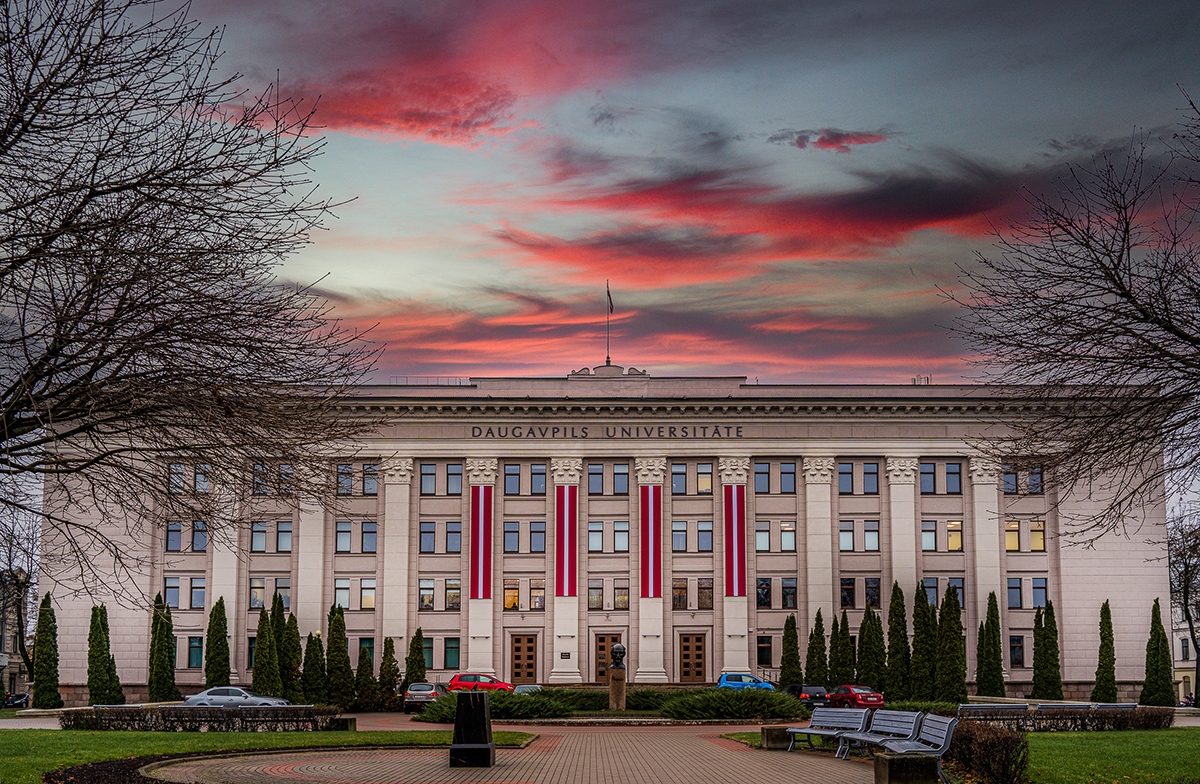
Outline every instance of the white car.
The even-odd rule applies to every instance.
[[[262,706],[280,706],[291,705],[290,701],[280,698],[261,696],[247,689],[236,687],[215,687],[192,696],[187,697],[184,702],[184,706],[237,707]]]

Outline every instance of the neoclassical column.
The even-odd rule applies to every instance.
[[[972,530],[974,534],[975,581],[974,590],[978,619],[986,618],[988,594],[994,590],[1001,601],[1005,595],[1001,561],[1001,556],[1004,551],[1003,531],[999,511],[999,483],[1000,466],[993,460],[974,456],[968,463],[972,488]]]
[[[582,679],[580,665],[583,648],[578,637],[580,614],[578,591],[579,576],[578,571],[578,488],[583,469],[582,458],[553,458],[550,465],[554,491],[554,526],[555,538],[553,629],[553,663],[548,678],[549,683],[581,683]]]
[[[379,467],[384,489],[381,581],[382,592],[379,605],[382,611],[382,632],[385,638],[395,638],[407,644],[409,620],[409,601],[413,579],[410,573],[411,495],[413,458],[393,458]]]
[[[493,642],[495,610],[492,598],[493,506],[494,488],[497,475],[497,459],[484,459],[467,459],[466,467],[470,496],[470,522],[469,526],[470,560],[468,611],[468,629],[467,670],[495,675]]]
[[[818,610],[824,608],[829,617],[833,617],[834,607],[834,588],[832,536],[832,483],[836,461],[835,457],[804,457],[803,464],[805,483],[805,528],[807,555],[806,564],[807,573],[808,623],[811,630]]]
[[[326,621],[328,608],[325,590],[331,588],[326,570],[325,547],[327,537],[326,514],[323,505],[311,499],[304,499],[299,501],[293,545],[297,551],[296,558],[297,579],[292,597],[292,603],[300,629],[308,630],[322,630]]]
[[[891,541],[890,554],[893,580],[897,581],[908,596],[914,589],[918,578],[917,562],[919,529],[916,517],[916,485],[919,462],[916,458],[899,458],[888,458],[886,464],[889,485],[890,507],[890,535]]]
[[[637,631],[630,631],[639,635],[639,645],[634,680],[639,683],[654,682],[668,682],[664,654],[665,615],[662,596],[663,585],[662,562],[663,537],[662,532],[663,485],[665,479],[667,462],[664,458],[636,458],[635,463],[635,474],[638,486],[639,512],[639,563],[638,580],[640,589]]]
[[[721,457],[718,462],[723,498],[722,508],[725,575],[723,605],[724,642],[721,672],[750,672],[749,622],[749,606],[747,598],[746,551],[746,484],[750,466],[749,457]]]

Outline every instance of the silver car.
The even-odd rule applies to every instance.
[[[406,714],[410,713],[413,709],[419,709],[430,703],[435,701],[440,697],[449,693],[444,685],[425,682],[418,682],[410,685],[404,695],[404,702],[403,707]]]
[[[185,706],[237,707],[256,706],[278,706],[291,705],[290,701],[280,698],[261,696],[247,689],[236,687],[215,687],[192,696],[187,697],[184,702]]]

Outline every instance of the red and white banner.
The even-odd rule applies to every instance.
[[[470,499],[471,512],[470,535],[471,546],[470,561],[471,574],[469,595],[471,599],[491,599],[492,547],[492,507],[493,485],[472,485]]]
[[[578,485],[573,484],[555,485],[555,596],[564,597],[576,597],[578,577],[577,572],[577,543],[578,515],[577,511]]]
[[[724,522],[725,580],[725,596],[730,597],[746,596],[746,548],[745,511],[745,485],[724,484],[724,504],[723,508]]]
[[[640,567],[641,598],[659,598],[662,594],[661,514],[662,502],[662,485],[641,485],[639,510],[640,524]]]

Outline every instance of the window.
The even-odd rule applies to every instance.
[[[853,609],[855,606],[856,582],[856,578],[840,578],[840,606],[845,609]]]
[[[444,584],[445,608],[448,611],[457,611],[461,609],[461,578],[447,578]]]
[[[952,552],[963,552],[962,521],[949,521],[946,523],[947,533],[947,551]]]
[[[588,610],[603,610],[603,579],[588,579]]]
[[[1012,520],[1006,521],[1005,534],[1005,547],[1007,552],[1018,552],[1020,549],[1020,526],[1018,521]]]
[[[461,553],[461,532],[462,526],[461,522],[455,521],[446,523],[446,553]],[[542,524],[543,536],[543,552],[544,550],[544,523]]]
[[[290,609],[290,578],[276,578],[275,583],[275,591],[280,597],[284,610]]]
[[[419,611],[432,611],[434,608],[434,579],[423,578],[419,580],[418,607]]]
[[[617,521],[613,523],[614,529],[614,535],[613,548],[614,552],[629,552],[629,521]]]
[[[203,609],[205,605],[205,578],[191,578],[190,583],[190,605],[191,609]]]
[[[772,596],[772,578],[756,577],[756,607],[759,609],[770,609]]]
[[[188,473],[188,465],[180,463],[170,463],[168,467],[169,491],[172,493],[182,493],[189,488],[187,487]]]
[[[433,638],[424,638],[423,643],[422,652],[426,668],[433,668]]]
[[[180,578],[176,577],[166,577],[164,580],[164,601],[167,607],[179,609],[180,584]]]
[[[951,494],[961,494],[962,490],[961,469],[961,463],[946,463],[946,493]]]
[[[688,580],[685,578],[672,578],[672,610],[686,610],[688,602]]]
[[[754,470],[754,492],[757,494],[769,494],[770,490],[770,463],[755,463]]]
[[[460,464],[449,464],[446,466],[447,478],[447,495],[452,496],[461,496],[462,490],[463,466]]]
[[[1047,578],[1032,578],[1032,608],[1043,608],[1046,606],[1047,594]]]
[[[348,495],[353,493],[353,464],[338,464],[336,469],[337,477],[337,494],[342,495]]]
[[[757,638],[757,664],[761,667],[770,667],[772,664],[772,637],[760,635]]]
[[[603,469],[603,465],[597,464],[589,464],[588,469],[588,493],[592,495],[599,495],[603,494],[603,486],[604,482]]]
[[[179,522],[168,522],[166,529],[166,551],[171,552],[177,552],[182,550],[182,524]]]
[[[520,491],[520,465],[505,464],[504,469],[504,491],[506,495],[519,495]]]
[[[871,521],[869,520],[864,522],[864,551],[869,552],[877,552],[880,550],[879,527],[879,520]]]
[[[936,577],[928,577],[923,579],[922,583],[926,593],[927,603],[932,607],[936,608],[938,605],[938,581]]]
[[[424,521],[419,523],[419,552],[424,553],[431,553],[435,552],[436,523],[429,521]]]
[[[280,495],[291,495],[294,491],[294,474],[293,467],[289,464],[280,464],[278,468],[279,489]]]
[[[251,670],[254,666],[256,645],[256,637],[249,637],[247,649],[248,654],[247,658],[248,666]]]
[[[879,494],[879,464],[876,462],[869,462],[863,464],[863,492],[866,494]]]
[[[960,609],[965,609],[965,601],[964,578],[948,578],[948,587],[954,588],[960,605]]]
[[[625,578],[619,578],[614,580],[614,599],[613,608],[616,610],[629,610],[629,579]]]
[[[687,493],[687,468],[685,464],[672,464],[671,469],[671,490],[672,494],[683,495]]]
[[[205,522],[195,521],[192,525],[191,550],[194,552],[206,552],[208,539],[207,534],[207,526]]]
[[[711,495],[713,491],[713,467],[711,463],[701,463],[697,465],[697,493]]]
[[[603,530],[604,526],[602,521],[589,521],[588,526],[588,551],[592,553],[598,553],[603,552]]]
[[[937,551],[937,545],[936,541],[937,537],[936,530],[937,526],[935,521],[922,521],[922,551]]]
[[[1003,466],[1003,490],[1005,494],[1016,494],[1018,491],[1018,475],[1014,467],[1010,466]]]
[[[506,521],[503,525],[503,548],[505,553],[515,553],[519,552],[519,530],[520,526],[518,522]]]
[[[292,541],[293,523],[289,521],[281,521],[277,523],[276,551],[282,553],[291,552],[292,548]]]
[[[698,596],[697,609],[704,610],[713,610],[713,578],[698,578],[697,582],[698,588]]]
[[[1018,609],[1022,608],[1022,603],[1021,578],[1007,578],[1008,609]]]
[[[780,550],[783,552],[796,552],[796,532],[795,527],[796,525],[794,521],[783,521],[780,525]]]
[[[839,526],[839,550],[843,552],[854,552],[854,521],[840,521]]]
[[[881,582],[880,578],[875,578],[869,577],[864,579],[864,589],[865,587],[864,597],[865,605],[872,608],[880,609],[881,593],[880,586]]]
[[[251,523],[250,542],[250,548],[251,552],[266,552],[267,530],[267,521],[255,521]]]
[[[513,579],[505,579],[503,583],[503,607],[504,611],[515,611],[519,610],[519,580]]]
[[[378,495],[378,468],[377,464],[363,464],[362,473],[362,491],[364,495]]]
[[[629,489],[629,464],[615,464],[613,467],[613,493],[616,495],[628,495]]]
[[[794,494],[796,491],[796,482],[795,484],[796,468],[795,463],[782,463],[780,467],[780,492],[786,494]]]
[[[374,659],[373,655],[374,651],[374,638],[359,638],[360,659],[361,657],[361,651],[365,650],[367,652],[368,660],[373,668]],[[357,659],[355,664],[357,668]]]
[[[755,533],[755,547],[757,552],[770,552],[770,522],[761,520],[756,522]]]
[[[546,464],[531,464],[531,494],[536,495],[546,495],[546,487],[547,469]]]
[[[375,553],[377,550],[377,523],[370,521],[364,521],[361,525],[361,551],[364,553]]]
[[[197,464],[194,469],[195,492],[200,493],[204,493],[209,492],[210,486],[208,476],[209,466],[206,464]]]
[[[1009,640],[1010,656],[1010,667],[1025,667],[1024,646],[1024,636],[1010,636]]]
[[[852,463],[838,463],[838,486],[839,494],[852,494],[854,486],[853,478],[853,471],[854,467]]]
[[[533,611],[545,611],[545,578],[535,578],[530,580],[530,594],[529,609]]]
[[[203,666],[203,637],[199,636],[189,636],[188,641],[188,668],[199,668]]]
[[[351,552],[351,545],[352,525],[350,521],[336,521],[336,545],[335,550],[339,553],[347,553]]]
[[[796,609],[797,605],[797,578],[781,578],[781,607],[784,609]]]
[[[447,637],[444,642],[444,669],[459,669],[460,638],[454,637],[455,638]]]
[[[250,609],[263,609],[265,602],[265,578],[259,577],[251,577],[249,580],[249,605]]]
[[[1030,470],[1028,477],[1028,492],[1031,494],[1043,494],[1043,477],[1041,468],[1037,467]]]
[[[534,553],[545,553],[546,522],[542,521],[530,522],[530,543],[529,552]]]
[[[1032,520],[1030,523],[1030,551],[1037,552],[1045,552],[1045,521],[1041,520]]]
[[[1186,661],[1190,661],[1190,653],[1189,640],[1185,638],[1180,639],[1181,647],[1181,660]]]
[[[420,467],[420,495],[434,495],[436,491],[436,466],[433,464],[422,464]]]
[[[920,463],[920,492],[923,494],[932,494],[936,493],[936,463]]]
[[[672,521],[672,552],[687,552],[687,525],[686,521]]]
[[[376,606],[376,579],[372,578],[369,579],[365,578],[360,580],[360,609],[365,610],[374,610]]]
[[[344,609],[349,609],[350,582],[349,578],[338,578],[334,580],[334,604]]]
[[[713,525],[712,521],[700,521],[697,523],[698,533],[698,552],[713,552]]]
[[[266,464],[254,464],[252,472],[252,494],[257,495],[267,495],[270,491],[270,466]]]

